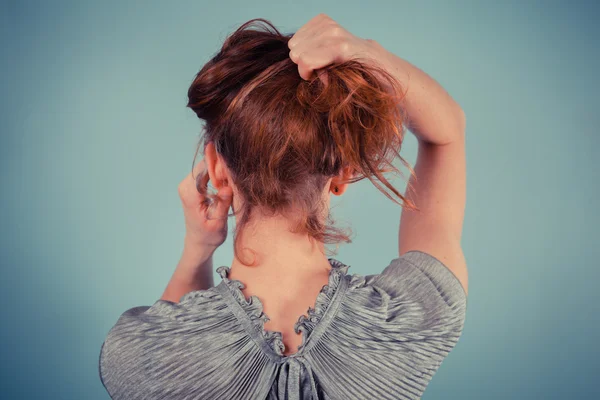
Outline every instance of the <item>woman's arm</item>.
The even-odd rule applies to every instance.
[[[403,90],[407,90],[402,106],[408,117],[407,127],[415,134],[419,143],[417,159],[414,169],[416,177],[411,176],[408,187],[414,190],[407,190],[406,197],[417,205],[419,211],[402,210],[399,231],[399,256],[411,250],[420,250],[435,257],[454,273],[467,294],[468,290],[468,275],[466,263],[461,244],[461,240],[466,201],[466,162],[465,139],[466,119],[463,111],[454,99],[432,78],[414,65],[387,51],[375,41],[367,40],[372,59],[376,61],[398,80]]]
[[[183,207],[186,231],[183,254],[169,283],[160,299],[178,303],[182,296],[191,291],[204,290],[214,286],[213,275],[213,263],[212,256],[217,248],[225,241],[228,229],[227,224],[228,212],[233,200],[233,192],[230,186],[220,185],[212,212],[209,212],[209,207],[205,200],[205,195],[210,178],[205,161],[201,160],[195,167],[193,171],[184,178],[177,188]],[[198,185],[204,190],[199,191]]]
[[[213,271],[213,261],[212,257],[214,249],[204,247],[191,242],[186,239],[182,256],[160,300],[165,300],[178,303],[182,296],[192,291],[209,289],[214,286]]]
[[[396,55],[388,51],[377,42],[373,40],[367,39],[367,47],[366,56],[380,65],[398,81],[407,93],[401,106],[408,116],[407,127],[421,141],[438,145],[446,145],[459,139],[464,135],[465,127],[465,114],[456,101],[446,92],[444,88],[422,70]]]
[[[300,75],[305,79],[309,79],[315,70],[333,63],[356,59],[382,67],[400,83],[402,92],[406,94],[399,106],[407,117],[406,126],[419,140],[419,148],[415,169],[416,179],[411,178],[407,195],[418,207],[420,211],[402,211],[399,232],[399,255],[411,250],[419,250],[434,256],[452,271],[467,293],[467,269],[460,243],[466,199],[465,124],[465,115],[461,108],[437,82],[415,66],[386,50],[375,41],[357,37],[346,30],[325,14],[320,14],[301,27],[288,42],[291,59],[297,64]]]

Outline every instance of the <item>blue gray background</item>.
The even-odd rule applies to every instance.
[[[160,297],[181,254],[184,226],[176,186],[190,170],[201,124],[185,106],[187,89],[194,75],[235,28],[250,18],[267,17],[283,30],[292,32],[322,11],[359,36],[371,38],[428,72],[460,103],[467,115],[468,193],[463,243],[470,274],[469,308],[463,336],[428,387],[423,399],[538,399],[599,398],[600,390],[595,381],[600,370],[598,296],[600,274],[599,215],[600,167],[595,156],[599,145],[599,6],[593,2],[519,1],[255,1],[154,1],[0,1],[1,87],[0,111],[1,263],[0,295],[2,304],[0,397],[8,399],[108,399],[97,374],[100,345],[122,311],[137,305],[151,305]],[[353,227],[354,243],[342,246],[335,257],[351,266],[349,272],[364,274],[378,273],[396,256],[399,209],[366,180],[351,187],[341,199],[334,199],[336,221]],[[215,255],[215,268],[233,260],[231,237]],[[402,154],[414,166],[417,140],[408,134]],[[394,180],[404,190],[406,180]]]

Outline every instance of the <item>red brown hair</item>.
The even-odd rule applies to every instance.
[[[407,199],[382,175],[386,172],[400,172],[391,162],[397,156],[414,176],[413,168],[399,155],[405,132],[403,124],[405,119],[398,102],[402,99],[398,82],[383,69],[353,59],[320,69],[327,79],[313,78],[310,82],[300,78],[297,65],[290,59],[287,43],[292,34],[283,35],[266,19],[254,19],[245,23],[226,39],[221,49],[197,74],[188,91],[188,105],[205,124],[203,137],[198,146],[212,142],[230,170],[236,187],[241,195],[241,216],[234,233],[234,253],[241,260],[237,251],[238,235],[248,223],[254,210],[258,209],[266,215],[280,214],[292,220],[292,232],[307,234],[310,238],[325,243],[351,242],[349,235],[342,229],[332,226],[333,222],[322,201],[323,190],[328,179],[339,174],[345,166],[355,172],[350,184],[367,178],[390,199],[399,204],[377,180],[413,210],[416,206]],[[213,201],[219,201],[215,194],[202,193]],[[321,217],[326,214],[328,225]]]

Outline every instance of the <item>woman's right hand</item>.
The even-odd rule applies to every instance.
[[[371,40],[359,38],[349,32],[328,16],[324,14],[319,14],[304,25],[292,36],[288,43],[290,50],[289,54],[292,61],[298,65],[299,74],[303,79],[308,80],[312,77],[313,71],[333,63],[339,63],[356,58],[364,58],[368,59],[374,57],[376,49]]]

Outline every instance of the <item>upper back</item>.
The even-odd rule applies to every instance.
[[[134,307],[124,312],[108,334],[100,352],[99,371],[103,383],[113,399],[157,399],[161,398],[194,399],[276,399],[287,398],[310,399],[420,398],[431,378],[459,339],[464,325],[467,303],[465,291],[454,274],[436,258],[424,252],[410,251],[395,259],[379,274],[365,276],[347,273],[349,266],[331,258],[332,270],[327,283],[318,294],[314,308],[298,320],[294,330],[303,334],[300,349],[291,356],[285,356],[281,332],[264,330],[266,318],[259,297],[244,298],[242,282],[228,279],[229,268],[224,266],[217,268],[223,280],[213,288],[188,293],[177,303],[160,300],[151,306]]]

